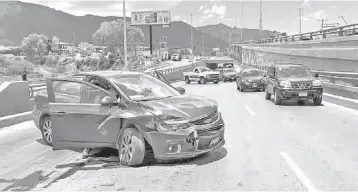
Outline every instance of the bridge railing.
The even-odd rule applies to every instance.
[[[319,78],[324,81],[331,83],[338,84],[346,85],[354,87],[358,87],[358,73],[346,72],[338,72],[320,71],[312,70],[313,73],[319,74]],[[244,64],[243,62],[243,65],[258,69],[262,70],[267,71],[268,66],[259,65],[253,64]]]
[[[288,36],[286,35],[282,35],[282,34],[268,38],[254,41],[250,41],[239,43],[240,44],[262,44],[267,43],[286,42],[305,41],[310,40],[321,39],[325,39],[330,37],[339,36],[351,36],[358,35],[358,23],[354,24],[352,24],[343,26],[320,30],[312,32],[297,34]]]

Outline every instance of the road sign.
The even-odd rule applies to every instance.
[[[161,10],[159,11],[138,11],[132,12],[131,21],[131,25],[169,25],[171,21],[170,12],[169,10]]]

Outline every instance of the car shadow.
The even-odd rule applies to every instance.
[[[41,144],[49,147],[52,148],[51,146],[50,146],[46,143],[45,142],[41,137],[40,139],[36,139],[36,143],[37,142]],[[74,152],[76,152],[80,153],[84,150],[82,149],[67,149]]]
[[[0,183],[12,183],[6,187],[2,189],[0,189],[2,191],[30,191],[35,188],[38,184],[45,181],[49,179],[50,175],[54,172],[48,173],[50,174],[45,175],[43,171],[36,171],[28,175],[23,178],[16,179],[12,179],[8,180],[9,179],[0,179]]]
[[[324,106],[324,104],[316,105],[311,101],[304,100],[303,102],[298,101],[294,100],[284,100],[281,102],[281,106],[288,106],[293,107],[291,106],[300,107],[304,106],[309,107],[320,107]],[[273,98],[272,97],[270,100],[273,104],[274,102]]]
[[[59,165],[55,166],[58,169],[70,168],[63,174],[43,188],[47,188],[52,183],[69,177],[73,175],[78,171],[86,171],[104,169],[127,168],[138,168],[156,166],[167,166],[188,165],[192,165],[194,164],[200,166],[209,164],[221,160],[227,155],[227,151],[223,146],[215,151],[210,152],[206,154],[201,155],[197,157],[183,160],[179,160],[167,162],[159,162],[152,160],[142,165],[138,166],[131,167],[123,165],[119,163],[118,152],[116,149],[108,148],[103,149],[101,152],[94,155],[82,161],[78,162],[71,163]]]

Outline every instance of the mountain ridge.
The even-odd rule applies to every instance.
[[[88,42],[92,42],[92,36],[99,27],[102,22],[107,21],[111,21],[119,19],[123,17],[109,16],[104,17],[91,14],[87,14],[83,16],[76,16],[65,12],[41,5],[16,1],[0,1],[0,44],[3,43],[17,45],[21,44],[22,39],[32,33],[44,34],[50,39],[55,35],[65,42],[80,42],[84,41]],[[211,25],[193,28],[193,37],[197,52],[202,52],[202,38],[205,33],[205,49],[211,49],[219,46],[222,50],[228,47],[231,42],[226,37],[230,27],[221,23],[216,25]],[[167,36],[169,45],[179,47],[190,47],[190,25],[181,21],[173,21],[168,28],[163,28],[159,26],[153,26],[152,30],[153,34],[152,39],[154,49],[159,48],[159,41],[161,36]],[[145,36],[144,44],[149,44],[149,27],[145,26],[141,26]],[[224,31],[224,37],[217,33],[218,30]],[[129,16],[126,21],[130,21]]]

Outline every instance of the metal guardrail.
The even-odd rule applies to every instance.
[[[313,73],[315,73],[319,74],[319,78],[330,83],[341,84],[350,86],[354,87],[358,87],[358,73],[348,72],[338,72],[320,71],[312,70]],[[254,68],[262,70],[267,71],[268,66],[259,65],[243,63],[241,64]]]
[[[289,36],[280,34],[275,36],[273,36],[270,38],[253,41],[249,41],[238,43],[234,43],[237,44],[260,44],[267,43],[286,42],[305,41],[309,40],[320,39],[325,39],[330,37],[341,36],[351,36],[358,35],[358,23],[354,24],[353,24],[337,27],[311,32],[292,35]]]

